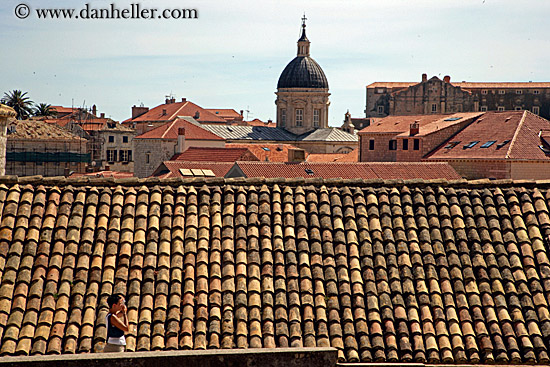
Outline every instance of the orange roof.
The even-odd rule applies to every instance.
[[[441,178],[450,180],[455,179],[460,179],[461,177],[449,164],[429,164],[418,162],[380,162],[332,163],[314,163],[310,162],[292,163],[246,162],[236,162],[238,166],[243,173],[245,177],[286,178],[294,178],[299,177],[310,178],[314,177],[351,179],[355,178],[368,179],[436,179]]]
[[[259,119],[255,119],[251,121],[245,121],[246,124],[250,126],[261,126],[272,127],[276,127],[276,123],[274,122],[266,122],[262,121]]]
[[[136,136],[136,139],[177,139],[179,128],[185,128],[185,139],[188,140],[225,140],[224,139],[213,133],[202,128],[199,124],[190,122],[183,118],[179,118],[153,129],[140,135]]]
[[[545,154],[543,150],[539,148],[541,141],[539,134],[542,130],[550,129],[550,121],[542,118],[527,111],[507,111],[503,112],[487,112],[443,144],[427,157],[431,159],[510,159],[533,160],[550,160],[550,156]]]
[[[461,113],[442,115],[444,114],[423,115],[401,116],[390,116],[382,118],[371,118],[371,124],[359,131],[359,135],[374,133],[390,134],[395,133],[397,134],[406,133],[410,130],[410,125],[415,122],[418,122],[420,130],[418,135],[425,135],[430,133],[455,124],[463,122],[466,119],[474,118],[482,114],[481,112],[476,112],[474,113]]]
[[[233,109],[216,109],[206,108],[205,110],[214,114],[217,116],[222,118],[226,120],[242,119],[242,115]]]
[[[219,148],[205,147],[191,147],[181,153],[175,154],[169,161],[188,161],[197,162],[201,161],[220,162],[231,162],[251,160],[254,161],[258,161],[258,159],[248,148],[232,147]]]
[[[50,106],[50,109],[53,110],[58,113],[71,113],[79,109],[77,108],[68,107],[58,106]]]
[[[287,162],[289,155],[289,149],[299,149],[291,144],[261,144],[263,143],[255,144],[236,144],[226,144],[227,147],[242,148],[246,148],[252,152],[260,161],[279,162]]]
[[[124,121],[124,123],[133,122],[164,121],[172,121],[179,116],[189,116],[194,118],[200,122],[225,123],[226,121],[221,117],[217,116],[213,113],[189,101],[184,101],[180,102],[177,102],[162,104],[149,110],[149,111],[133,119],[128,119]]]
[[[152,176],[163,178],[176,177],[209,177],[211,176],[209,171],[211,171],[215,177],[224,177],[230,169],[234,166],[234,162],[194,162],[172,161],[164,161],[159,167]]]
[[[309,162],[358,162],[358,148],[348,153],[343,153],[321,154],[308,154],[306,161]]]
[[[517,88],[523,89],[538,88],[550,88],[550,82],[451,82],[451,85],[467,89],[474,89],[485,88],[489,89],[494,88],[494,89],[499,88],[505,89],[510,88],[512,89]],[[420,84],[420,82],[375,82],[368,85],[367,88],[378,88],[382,87],[389,88],[406,88],[415,85]]]

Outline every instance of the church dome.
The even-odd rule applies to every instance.
[[[327,79],[324,72],[317,62],[308,56],[297,56],[284,69],[278,81],[277,88],[318,88],[327,89],[329,88]]]

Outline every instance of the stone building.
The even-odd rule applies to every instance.
[[[430,79],[423,73],[421,83],[409,82],[376,82],[366,86],[366,117],[384,117],[390,115],[448,114],[447,113],[521,110],[528,110],[545,118],[550,118],[550,82],[465,82],[451,83],[451,78],[446,75],[442,80],[435,76]]]
[[[32,175],[53,176],[67,176],[73,173],[85,173],[90,161],[90,155],[87,149],[87,140],[75,135],[56,125],[37,120],[12,120],[9,124],[7,129],[6,174],[24,176]]]
[[[5,175],[6,157],[7,130],[8,121],[16,116],[16,112],[10,107],[0,104],[0,176]]]
[[[136,136],[134,140],[135,151],[134,156],[135,165],[134,173],[136,177],[148,177],[157,169],[162,162],[170,160],[175,154],[184,152],[188,147],[202,147],[221,148],[225,147],[225,140],[217,135],[202,128],[201,124],[189,117],[176,119],[172,122],[160,126],[143,134]]]
[[[306,36],[305,16],[302,24],[302,33],[298,43],[297,55],[284,69],[278,81],[275,103],[277,107],[277,126],[298,135],[320,128],[328,128],[329,87],[327,79],[322,69],[316,61],[310,57],[310,42]]]

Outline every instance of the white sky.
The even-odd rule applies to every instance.
[[[375,81],[420,81],[422,73],[439,76],[450,75],[452,81],[550,81],[550,21],[550,1],[546,0],[279,0],[20,0],[2,0],[0,4],[0,94],[15,89],[26,90],[33,101],[66,106],[97,105],[98,111],[121,121],[129,117],[132,105],[158,106],[170,92],[178,99],[185,97],[205,108],[231,108],[250,111],[249,118],[274,119],[276,84],[282,69],[295,57],[302,13],[306,12],[308,37],[311,42],[311,55],[324,69],[330,88],[329,124],[340,126],[347,109],[356,117],[364,117],[365,86]],[[23,21],[14,16],[14,7],[21,2],[35,8],[63,7],[82,8],[87,2],[92,7],[109,7],[112,2],[119,8],[129,7],[131,3],[140,3],[141,7],[199,9],[199,20],[39,20],[34,13]]]

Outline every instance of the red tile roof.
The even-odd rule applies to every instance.
[[[224,139],[213,133],[204,129],[198,124],[190,122],[183,118],[179,118],[142,134],[137,136],[136,139],[177,139],[179,128],[185,128],[185,139],[188,140],[225,140]]]
[[[309,162],[358,162],[358,148],[348,153],[343,153],[321,154],[308,154],[306,161]]]
[[[214,114],[219,117],[223,118],[227,121],[231,121],[237,119],[238,119],[242,120],[243,116],[233,109],[216,109],[206,108],[205,110]]]
[[[258,159],[248,148],[232,147],[219,148],[207,147],[191,147],[183,152],[175,155],[169,161],[186,161],[197,162],[201,161],[218,162],[228,162],[245,161],[249,160],[254,161],[258,161]]]
[[[429,159],[516,159],[539,160],[550,160],[550,156],[546,155],[539,147],[541,143],[539,132],[550,129],[550,121],[542,118],[527,111],[507,111],[503,112],[488,112],[444,143],[435,151],[428,156]],[[475,141],[479,142],[468,148],[464,148],[468,144]],[[483,146],[490,141],[496,141],[488,147]],[[451,148],[452,143],[458,143]]]
[[[245,125],[254,126],[261,126],[272,127],[276,127],[276,123],[274,122],[266,122],[262,121],[259,119],[255,119],[251,121],[243,121],[247,124]]]
[[[230,169],[234,166],[234,162],[194,162],[172,161],[164,161],[152,176],[163,178],[176,177],[207,177],[208,172],[203,170],[211,170],[215,177],[224,177]],[[184,170],[202,170],[201,175],[196,171],[188,172]]]
[[[359,131],[359,134],[382,133],[397,133],[397,134],[409,132],[411,123],[418,121],[420,130],[418,135],[425,135],[448,126],[464,122],[465,119],[474,118],[483,114],[480,112],[473,112],[471,113],[441,114],[427,115],[397,116],[390,116],[382,118],[371,118],[371,124]]]
[[[378,178],[383,179],[436,179],[441,178],[450,180],[455,179],[460,179],[461,177],[449,164],[428,164],[416,162],[370,162],[348,163],[313,163],[309,162],[297,163],[240,162],[236,162],[246,177],[285,178],[292,178],[299,177],[310,178],[314,177],[351,179],[353,178],[370,179],[374,179]]]
[[[240,144],[234,143],[236,144],[226,144],[226,147],[242,148],[246,148],[252,152],[260,161],[277,162],[288,162],[289,152],[290,149],[299,149],[291,144]]]
[[[50,106],[50,109],[58,113],[71,113],[78,110],[78,108],[67,107],[59,106]]]
[[[179,116],[189,116],[195,118],[198,122],[221,123],[227,122],[221,117],[217,116],[213,113],[189,101],[183,101],[181,102],[177,102],[162,104],[149,110],[149,111],[133,119],[128,119],[123,122],[126,123],[132,122],[165,121],[172,121]]]

